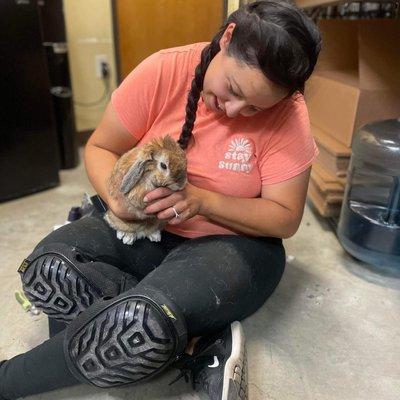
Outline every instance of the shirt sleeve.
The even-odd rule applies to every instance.
[[[311,133],[309,118],[307,108],[304,99],[294,101],[284,114],[285,116],[275,130],[263,154],[259,165],[262,185],[269,185],[279,183],[294,177],[303,172],[312,164],[318,154],[318,149]]]
[[[162,96],[158,89],[161,83],[161,78],[163,66],[163,61],[161,53],[157,52],[146,58],[127,76],[116,90],[112,93],[111,102],[121,122],[132,135],[139,141],[149,129],[157,116],[157,110],[162,104]]]

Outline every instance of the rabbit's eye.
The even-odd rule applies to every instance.
[[[167,165],[165,163],[161,162],[160,165],[162,169],[166,170],[167,169]]]

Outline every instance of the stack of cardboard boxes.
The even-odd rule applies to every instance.
[[[320,153],[312,170],[308,195],[318,212],[325,217],[337,216],[340,212],[349,165],[353,133],[364,124],[383,119],[400,117],[400,25],[397,20],[383,19],[370,20],[321,20],[318,25],[322,34],[323,42],[322,50],[314,73],[306,85],[305,97],[310,117],[312,132],[319,148]]]

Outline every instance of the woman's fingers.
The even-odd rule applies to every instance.
[[[185,218],[186,212],[186,203],[184,202],[179,202],[174,205],[158,213],[157,216],[158,219],[168,220],[170,222],[174,220],[178,223],[182,222]]]
[[[173,206],[179,201],[183,199],[182,198],[178,193],[175,193],[156,201],[149,205],[144,210],[146,214],[153,214],[161,212],[161,211],[169,209],[169,213],[170,213],[174,214],[171,208]]]
[[[150,192],[145,197],[151,202],[144,210],[146,214],[151,214],[156,215],[158,219],[167,221],[172,224],[177,224],[194,216],[199,211],[199,202],[197,198],[192,198],[191,200],[187,197],[187,193],[186,189],[179,191],[175,191],[165,188],[157,188]]]
[[[160,198],[163,198],[168,196],[174,193],[171,189],[164,187],[160,187],[151,191],[145,195],[144,200],[147,203],[149,203]]]

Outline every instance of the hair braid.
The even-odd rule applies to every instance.
[[[195,75],[192,81],[186,106],[186,113],[185,120],[178,143],[182,149],[186,149],[191,136],[193,127],[196,119],[196,115],[200,94],[203,88],[204,77],[207,69],[211,61],[220,50],[219,41],[224,31],[225,25],[220,33],[214,37],[213,41],[202,50],[200,63],[197,66],[195,70]]]

